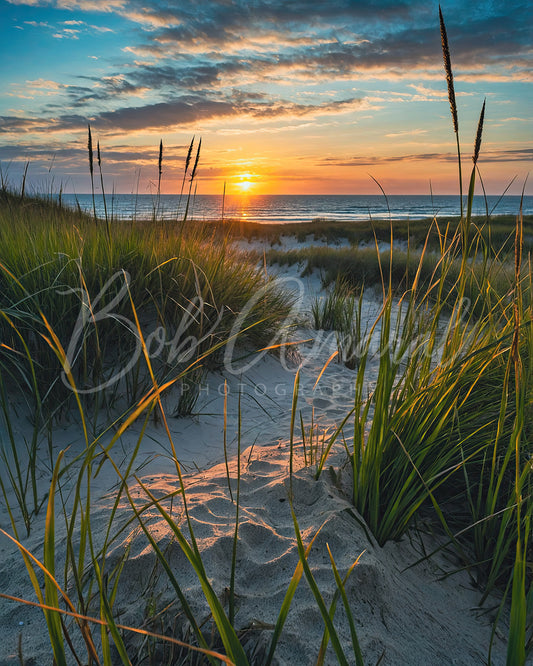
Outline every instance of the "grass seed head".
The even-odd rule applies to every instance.
[[[477,163],[479,156],[481,144],[485,112],[486,100],[484,100],[478,124],[476,136],[475,143],[474,153],[472,158],[474,165]]]
[[[200,153],[201,149],[202,139],[200,139],[198,145],[197,151],[193,168],[191,174],[190,180],[193,181],[195,177],[199,161]]]
[[[453,76],[450,53],[445,25],[441,9],[439,5],[439,14],[441,38],[445,71],[448,90],[448,94],[454,129],[455,134],[458,132],[458,122],[457,107],[455,95]]]
[[[89,163],[90,173],[92,177],[94,169],[93,164],[93,153],[92,136],[91,131],[90,124],[88,124],[88,141],[87,145],[88,149]]]
[[[194,135],[189,146],[188,151],[186,158],[185,165],[185,173],[187,173],[190,163],[195,139]]]

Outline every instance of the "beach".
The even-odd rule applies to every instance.
[[[307,561],[328,608],[337,589],[328,554],[328,547],[342,577],[358,561],[345,586],[365,664],[484,664],[498,600],[492,597],[479,609],[480,592],[449,548],[425,558],[446,540],[431,534],[431,523],[408,532],[400,541],[379,546],[350,502],[351,469],[340,437],[334,444],[318,481],[314,477],[324,445],[349,411],[353,401],[354,372],[331,357],[337,347],[334,334],[311,329],[309,313],[312,300],[324,293],[318,273],[302,279],[298,267],[269,267],[295,295],[292,317],[299,323],[287,339],[271,342],[288,345],[271,354],[233,347],[229,373],[208,373],[200,389],[193,416],[167,419],[168,433],[160,420],[133,423],[114,446],[111,457],[123,474],[128,467],[130,454],[141,441],[128,482],[134,502],[140,507],[146,503],[147,493],[136,479],[157,498],[171,495],[179,486],[172,446],[184,478],[190,520],[211,586],[224,605],[230,581],[233,537],[235,533],[237,478],[240,486],[235,584],[235,625],[253,664],[263,664],[283,599],[299,560],[292,508],[305,546],[317,535]],[[141,627],[186,640],[192,638],[173,590],[138,522],[132,517],[132,507],[123,495],[110,530],[117,535],[107,547],[106,568],[110,573],[125,555],[114,610],[116,621],[126,626]],[[19,664],[19,639],[25,664],[49,664],[50,645],[42,610],[2,599],[0,603],[0,665]],[[294,597],[273,663],[305,665],[316,661],[325,626],[304,576]],[[197,617],[210,623],[210,612],[195,574],[162,514],[152,506],[143,515],[147,528],[165,555]],[[106,534],[120,478],[109,459],[91,481],[91,523],[97,550]],[[0,538],[2,592],[27,599],[35,598],[20,552],[4,537]],[[54,429],[54,455],[64,449],[66,463],[83,452],[84,443],[79,424],[69,418]],[[314,457],[308,435],[306,454],[300,428],[291,429],[291,404],[296,373],[299,377],[298,409],[307,428],[313,422],[316,430]],[[41,558],[45,510],[33,519],[30,537],[20,539],[28,550]],[[334,621],[344,651],[353,658],[350,628],[339,601]],[[379,292],[370,290],[364,301],[365,327],[372,326],[381,307]],[[188,529],[179,495],[164,504],[187,536]],[[57,516],[56,565],[60,572],[66,535],[61,516]],[[499,629],[491,647],[494,663],[504,662],[505,642]],[[76,466],[60,481],[67,508],[76,477]],[[146,640],[125,631],[125,641],[134,654]],[[163,663],[171,648],[158,646],[150,663]],[[82,650],[80,632],[70,624],[73,644]],[[162,396],[163,406],[169,409],[174,400],[171,390]],[[324,664],[338,663],[330,645]],[[376,376],[369,360],[368,391]],[[9,531],[8,515],[3,512],[1,527]],[[228,463],[224,463],[224,430]],[[47,483],[50,475],[43,472],[42,483]],[[105,447],[110,432],[100,442]]]

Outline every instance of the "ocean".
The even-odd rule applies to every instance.
[[[397,219],[419,219],[429,217],[455,216],[460,214],[460,201],[458,195],[391,195],[386,199],[379,195],[250,195],[228,196],[223,200],[221,195],[197,195],[189,204],[188,218],[203,220],[221,219],[224,202],[224,219],[245,220],[261,223],[294,223],[318,220],[361,221],[386,218]],[[150,220],[154,215],[161,219],[182,219],[185,211],[186,200],[176,195],[161,195],[159,199],[151,195],[114,194],[106,197],[108,213],[115,219],[136,220]],[[485,215],[487,210],[494,215],[519,214],[521,196],[488,196],[486,200],[483,196],[475,196],[473,204],[473,215]],[[63,194],[62,201],[67,205],[92,213],[93,209],[92,195]],[[104,218],[104,203],[101,195],[95,195],[97,217]],[[523,203],[524,214],[533,214],[533,196],[525,196]]]

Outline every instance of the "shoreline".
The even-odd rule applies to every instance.
[[[261,225],[284,225],[317,224],[321,222],[347,224],[368,223],[372,220],[420,221],[435,218],[440,220],[457,218],[460,214],[459,199],[454,195],[441,195],[432,197],[428,195],[391,195],[386,198],[381,195],[229,195],[197,195],[187,204],[187,197],[180,199],[178,195],[134,195],[130,194],[110,195],[106,194],[107,212],[115,211],[115,218],[123,221],[160,219],[164,221],[181,219],[187,207],[188,219],[210,223],[221,219]],[[521,197],[517,195],[506,195],[502,200],[498,195],[488,196],[487,204],[482,195],[476,195],[472,212],[475,217],[485,217],[488,212],[492,218],[518,215],[520,211]],[[92,195],[61,194],[61,201],[68,204],[72,210],[77,210],[78,203],[86,214],[93,216]],[[97,216],[104,219],[103,197],[101,193],[95,192]],[[533,196],[526,196],[523,206],[524,215],[533,215]]]

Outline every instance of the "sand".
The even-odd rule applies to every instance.
[[[201,388],[194,416],[167,420],[184,471],[191,518],[212,586],[221,599],[229,585],[232,538],[235,527],[235,506],[230,497],[223,455],[222,437],[224,381],[228,388],[228,443],[233,492],[235,488],[239,391],[241,395],[241,508],[237,557],[235,627],[247,632],[245,641],[255,663],[262,664],[280,607],[298,559],[289,499],[289,443],[290,409],[295,373],[300,368],[300,392],[297,404],[307,427],[313,417],[320,432],[331,432],[350,408],[353,397],[353,371],[332,360],[315,388],[316,378],[336,347],[334,335],[313,331],[309,326],[309,304],[321,288],[318,275],[301,281],[296,268],[276,269],[280,277],[297,292],[298,326],[292,333],[292,341],[303,341],[281,357],[270,354],[245,355],[246,350],[234,349],[232,372],[208,374]],[[335,448],[319,481],[314,480],[315,466],[304,466],[299,428],[295,438],[293,504],[305,544],[321,529],[309,556],[309,564],[328,606],[336,589],[326,547],[328,543],[342,576],[361,554],[361,558],[346,586],[365,663],[410,666],[417,664],[485,664],[497,600],[491,599],[479,610],[480,591],[474,588],[466,572],[443,576],[459,566],[452,556],[443,552],[413,567],[424,553],[431,552],[438,542],[414,532],[381,548],[370,538],[349,501],[350,476],[343,447]],[[186,634],[174,594],[145,537],[133,523],[113,543],[106,566],[111,567],[129,547],[129,554],[122,573],[115,608],[118,622],[141,627],[147,616],[169,606],[154,627],[180,637]],[[41,611],[0,599],[0,665],[17,664],[19,635],[26,664],[51,664],[49,641]],[[316,662],[324,625],[306,581],[302,579],[292,604],[278,650],[277,664],[305,665]],[[136,462],[137,474],[157,497],[177,487],[169,441],[161,424],[150,423]],[[168,527],[154,508],[148,511],[150,531],[168,554],[169,561],[199,618],[207,618],[208,611],[198,582]],[[0,536],[0,592],[35,600],[19,551],[5,538]],[[108,463],[92,483],[92,524],[97,538],[102,538],[110,513],[118,477]],[[64,421],[54,432],[54,451],[69,447],[65,458],[71,461],[84,446],[77,423]],[[136,422],[112,450],[117,463],[124,469],[142,426]],[[44,521],[43,511],[34,520],[30,536],[22,538],[24,545],[41,558]],[[334,620],[349,662],[353,663],[348,625],[340,603]],[[379,298],[369,292],[364,303],[365,317],[372,322],[380,308]],[[505,641],[497,633],[493,650],[494,664],[505,662]],[[123,504],[113,524],[118,528],[131,514],[131,508]],[[64,529],[59,525],[56,550],[60,561],[65,543]],[[183,513],[177,500],[173,503],[173,516],[183,523]],[[177,398],[171,391],[163,400],[170,412]],[[51,476],[43,466],[41,481],[43,494]],[[0,526],[11,532],[6,511],[1,511]],[[135,498],[142,503],[144,493],[130,480]],[[21,437],[28,430],[22,419],[18,425]],[[328,651],[326,664],[337,663],[332,652]],[[133,654],[140,646],[130,637]],[[372,363],[367,388],[371,389]]]

